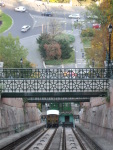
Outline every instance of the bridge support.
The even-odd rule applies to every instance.
[[[113,79],[110,79],[110,87],[109,91],[110,99],[110,105],[113,106]]]

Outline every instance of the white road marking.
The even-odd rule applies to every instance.
[[[77,68],[77,64],[75,64],[75,68]]]

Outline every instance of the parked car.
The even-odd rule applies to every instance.
[[[90,15],[86,16],[88,19],[98,19],[98,16],[94,15]]]
[[[72,69],[68,70],[68,71],[63,73],[63,76],[66,77],[73,78],[77,77],[77,74],[73,71],[75,70]]]
[[[25,12],[26,10],[27,9],[23,6],[18,6],[20,7],[16,7],[15,10],[16,11],[21,12]]]
[[[93,24],[93,28],[96,29],[102,28],[101,27],[101,25],[97,23],[95,24]]]
[[[0,7],[4,7],[5,5],[5,3],[4,2],[0,2]]]
[[[21,32],[25,32],[29,30],[31,27],[30,25],[24,25],[23,27],[22,25]]]
[[[67,17],[71,18],[80,19],[80,15],[78,14],[72,14]]]
[[[42,12],[42,14],[40,15],[45,16],[51,16],[52,18],[53,14],[52,12]]]

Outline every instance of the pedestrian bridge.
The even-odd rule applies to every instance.
[[[85,98],[92,97],[105,96],[108,90],[110,85],[109,82],[109,78],[113,72],[113,70],[112,69],[100,68],[76,68],[72,69],[68,68],[56,69],[41,69],[23,68],[21,69],[18,68],[14,69],[1,69],[0,72],[0,86],[1,96],[4,97],[39,97],[37,98],[46,97],[64,97]]]

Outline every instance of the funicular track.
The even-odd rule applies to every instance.
[[[87,135],[83,134],[80,130],[74,128],[66,127],[60,127],[56,128],[52,128],[46,129],[40,132],[37,132],[35,131],[25,137],[18,139],[18,141],[12,143],[3,148],[2,150],[102,150],[90,139],[88,139]]]
[[[35,130],[28,134],[24,136],[23,136],[17,140],[16,140],[13,142],[12,142],[6,146],[0,149],[1,150],[22,150],[23,145],[27,145],[26,144],[31,142],[33,140],[31,139],[37,140],[37,138],[40,138],[47,130],[46,128],[44,131],[44,127],[40,127],[36,130]]]
[[[49,129],[39,138],[33,142],[32,142],[26,146],[21,149],[24,150],[38,150],[36,149],[41,150],[48,150],[49,147],[54,136],[56,132],[57,128],[56,129],[52,128]]]
[[[88,145],[86,147],[90,148],[88,149],[91,150],[102,150],[102,148],[96,143],[95,142],[92,138],[87,135],[88,134],[84,132],[81,128],[77,127],[76,126],[76,131],[74,132],[78,133],[76,134],[80,136],[79,137],[83,142],[84,140],[85,145]]]

